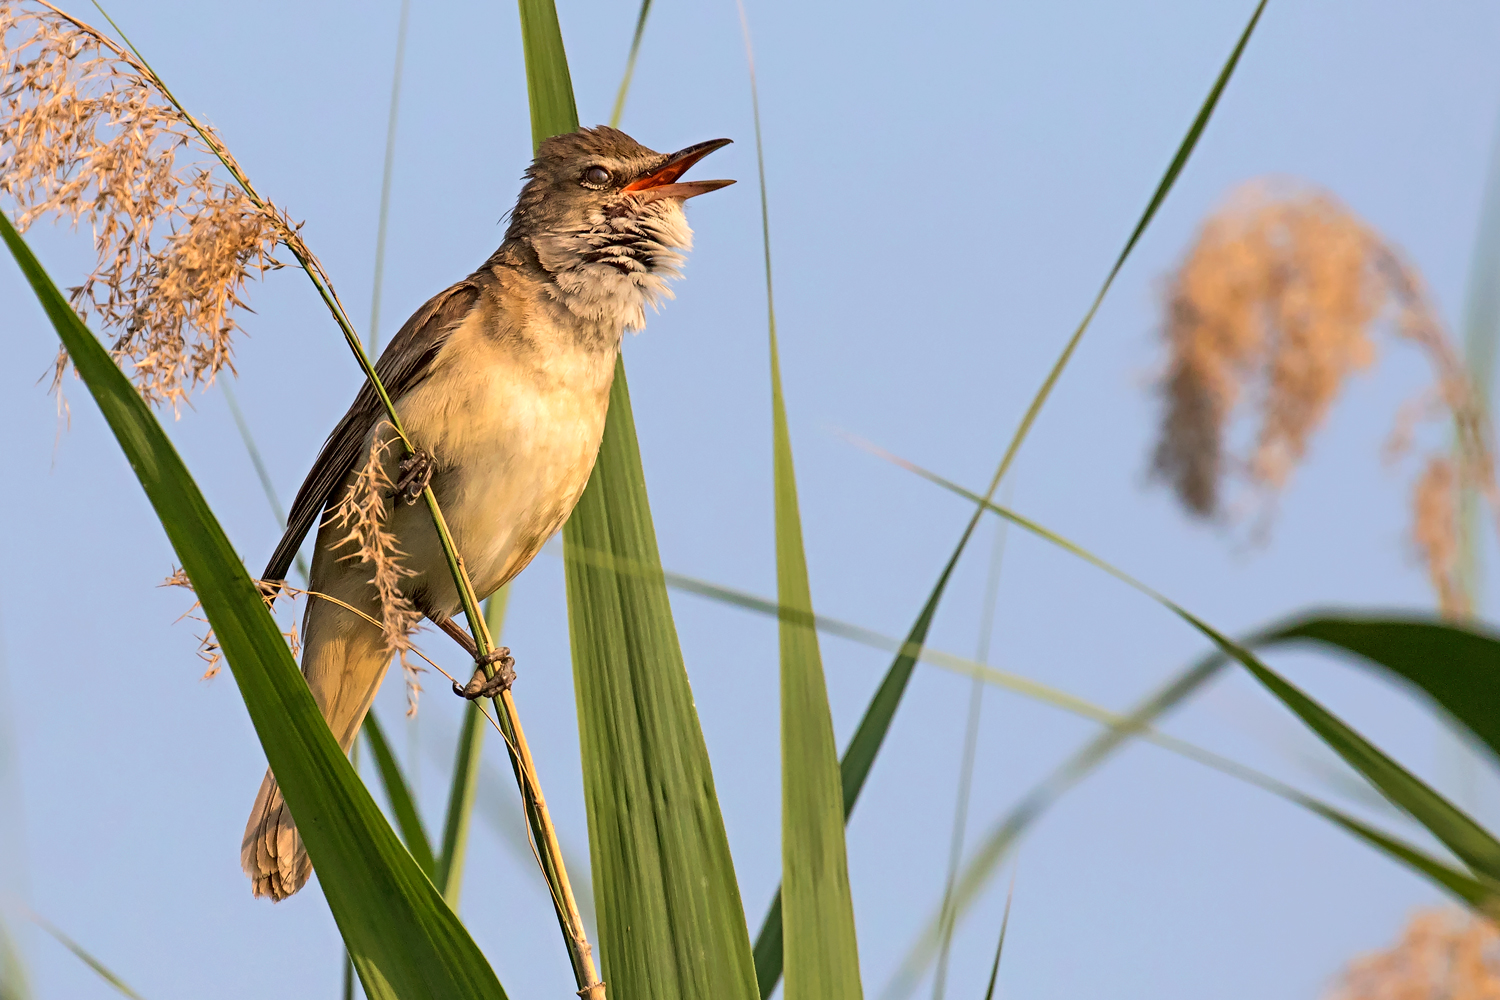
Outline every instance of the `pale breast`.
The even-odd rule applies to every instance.
[[[476,312],[449,340],[434,364],[433,374],[397,404],[413,442],[433,456],[436,467],[432,485],[474,584],[483,597],[519,572],[567,518],[587,482],[602,436],[616,351],[579,346],[566,332],[529,325],[525,337],[500,337],[483,329],[483,316]],[[435,606],[456,605],[456,596],[424,504],[398,509],[393,524],[419,580]]]

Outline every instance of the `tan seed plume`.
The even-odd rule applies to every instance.
[[[410,662],[411,636],[423,617],[401,590],[401,580],[415,574],[401,562],[402,555],[395,536],[386,525],[393,503],[394,484],[386,468],[391,450],[400,441],[390,421],[383,421],[375,430],[368,456],[337,505],[330,509],[326,522],[347,533],[333,545],[333,551],[350,550],[340,555],[341,560],[357,560],[369,566],[372,575],[369,581],[378,595],[387,650],[399,657],[406,677],[409,716],[415,714],[421,689],[417,674],[422,668]]]
[[[1413,542],[1432,579],[1444,614],[1460,618],[1470,611],[1457,568],[1457,502],[1463,490],[1475,489],[1499,512],[1489,425],[1461,360],[1429,300],[1420,276],[1394,247],[1328,192],[1284,181],[1255,180],[1240,187],[1202,224],[1197,239],[1167,286],[1164,332],[1170,356],[1160,387],[1166,405],[1152,463],[1155,476],[1168,482],[1188,512],[1206,518],[1221,513],[1227,482],[1234,477],[1267,498],[1284,487],[1349,376],[1374,360],[1374,331],[1385,326],[1426,355],[1435,381],[1422,400],[1399,411],[1387,450],[1394,457],[1412,449],[1418,419],[1449,418],[1455,430],[1451,451],[1429,455],[1413,493]],[[1235,416],[1242,411],[1257,426],[1247,454],[1232,457],[1227,442]]]
[[[1461,910],[1429,909],[1416,912],[1392,948],[1353,961],[1329,995],[1329,1000],[1500,1000],[1500,933],[1490,921]]]
[[[112,334],[111,350],[148,401],[179,407],[187,391],[232,367],[232,345],[245,282],[278,265],[272,255],[281,227],[274,213],[254,204],[239,184],[218,179],[219,156],[139,61],[91,28],[43,4],[0,0],[0,196],[21,232],[45,217],[88,227],[97,253],[96,268],[70,293],[74,307]],[[56,376],[65,371],[65,358],[60,356]]]

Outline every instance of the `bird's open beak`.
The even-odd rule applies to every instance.
[[[693,165],[708,154],[732,142],[730,139],[722,138],[689,146],[671,155],[665,164],[627,184],[623,190],[634,193],[647,201],[663,198],[686,199],[733,184],[735,180],[709,180],[679,183],[678,179]]]

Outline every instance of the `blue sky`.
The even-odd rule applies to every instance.
[[[1098,288],[1252,8],[1250,3],[750,3],[761,87],[782,361],[816,609],[894,635],[908,628],[968,516],[957,500],[850,447],[838,431],[861,435],[970,486],[982,486],[1041,379]],[[1397,406],[1428,380],[1421,357],[1383,340],[1380,364],[1351,383],[1279,504],[1269,537],[1189,522],[1145,473],[1157,419],[1159,288],[1201,219],[1240,180],[1275,173],[1322,184],[1407,251],[1451,324],[1458,322],[1500,98],[1500,11],[1483,3],[1273,2],[1196,155],[1125,269],[1021,454],[1010,487],[1014,504],[1231,631],[1310,606],[1429,608],[1433,601],[1405,537],[1410,468],[1383,467],[1378,453]],[[92,949],[147,998],[336,995],[338,936],[315,887],[279,907],[252,899],[237,863],[239,837],[265,761],[229,676],[202,683],[183,592],[155,587],[174,565],[164,536],[81,385],[70,385],[67,429],[41,383],[56,343],[14,267],[0,265],[8,361],[0,375],[0,417],[10,429],[0,592],[7,757],[5,888]],[[1011,997],[1316,997],[1348,957],[1392,939],[1410,909],[1438,899],[1425,884],[1295,807],[1150,747],[1129,748],[1047,814],[1022,846],[1001,987]],[[189,106],[216,124],[260,189],[300,220],[357,320],[367,315],[397,4],[264,1],[254,7],[123,1],[110,9]],[[774,591],[766,338],[759,211],[753,182],[691,203],[697,244],[676,299],[624,346],[654,513],[667,568],[766,595]],[[382,304],[386,331],[492,251],[530,155],[530,133],[514,7],[435,0],[412,10]],[[866,993],[876,995],[940,896],[969,683],[964,678],[921,667],[848,832]],[[1005,545],[992,662],[1118,709],[1202,652],[1199,638],[1142,597],[1043,543],[1012,533]],[[780,873],[774,623],[680,594],[673,601],[753,929]],[[283,499],[290,497],[360,377],[309,288],[289,269],[252,288],[236,386]],[[663,151],[721,135],[736,138],[703,174],[755,180],[748,83],[735,5],[657,2],[622,127]],[[518,656],[518,696],[563,835],[585,843],[560,561],[545,554],[517,581],[505,638]],[[545,893],[531,866],[478,825],[462,911],[512,996],[561,995],[571,982]],[[1497,820],[1495,783],[1406,698],[1348,664],[1288,654],[1275,662],[1404,762]],[[1095,727],[1051,708],[987,690],[970,827],[971,842]],[[247,563],[257,570],[279,535],[218,390],[207,391],[169,429]],[[1332,796],[1294,757],[1317,747],[1245,678],[1230,675],[1170,719],[1167,729]],[[607,119],[637,11],[627,0],[563,0],[559,9],[583,121]],[[459,705],[431,681],[417,723],[402,723],[400,684],[388,684],[377,706],[417,774],[430,827],[440,812]],[[974,651],[994,525],[985,523],[938,616],[932,644],[966,656]],[[846,740],[889,658],[840,639],[822,645],[837,731]],[[1001,880],[958,931],[949,995],[980,996],[1005,894]],[[108,989],[46,936],[22,932],[37,996],[109,996]],[[88,240],[40,226],[31,241],[60,284],[74,284],[89,265]],[[432,637],[425,645],[456,671],[454,653]]]

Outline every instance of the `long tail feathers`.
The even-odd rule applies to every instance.
[[[252,890],[255,897],[269,897],[277,903],[300,890],[310,877],[312,866],[289,809],[272,773],[268,770],[263,781],[247,825],[242,844],[241,868],[252,881]]]

